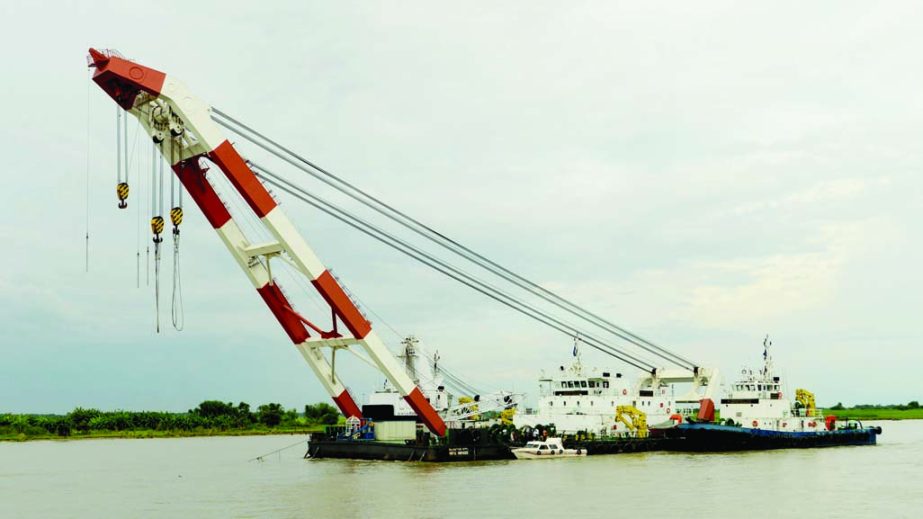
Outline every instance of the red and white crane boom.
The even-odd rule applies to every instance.
[[[96,69],[92,79],[121,107],[135,117],[158,146],[162,154],[262,298],[344,415],[361,417],[361,411],[323,353],[323,348],[338,349],[357,345],[363,349],[429,429],[441,437],[445,432],[445,423],[387,348],[368,322],[334,277],[325,267],[219,127],[210,116],[210,106],[190,92],[182,82],[164,73],[123,58],[115,53],[90,48],[88,64]],[[333,321],[331,330],[324,330],[295,311],[278,285],[270,276],[270,258],[284,253],[302,275],[306,276],[331,309]],[[200,159],[207,159],[221,170],[273,238],[269,243],[250,243],[227,209],[224,202],[208,180],[208,169]],[[352,336],[343,336],[337,329],[338,319]]]

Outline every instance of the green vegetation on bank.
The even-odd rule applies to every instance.
[[[340,419],[340,412],[335,408],[325,403],[306,405],[303,414],[294,409],[287,410],[277,403],[261,405],[253,412],[249,404],[242,402],[236,405],[213,400],[203,402],[194,409],[181,413],[141,411],[102,411],[95,409],[77,408],[65,415],[9,414],[0,414],[0,440],[22,441],[36,439],[86,438],[140,438],[227,435],[294,434],[320,431],[327,425],[337,424]]]
[[[841,420],[849,419],[862,420],[893,420],[916,419],[923,419],[923,409],[917,401],[912,401],[905,405],[882,405],[862,404],[847,408],[841,403],[825,409],[826,414],[830,415],[834,415]]]

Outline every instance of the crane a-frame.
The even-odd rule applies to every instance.
[[[345,416],[361,417],[361,410],[338,377],[323,352],[324,348],[336,349],[357,346],[363,348],[373,362],[401,394],[420,419],[434,434],[443,435],[447,426],[390,352],[348,295],[311,249],[242,157],[211,118],[209,105],[193,95],[183,83],[174,77],[124,58],[116,53],[90,48],[88,65],[95,69],[93,80],[124,110],[134,116],[156,144],[172,169],[289,337]],[[285,254],[301,274],[305,276],[330,307],[332,318],[331,329],[325,330],[295,311],[270,273],[270,258]],[[203,158],[218,167],[242,197],[274,240],[269,243],[250,243],[227,209],[225,203],[208,180],[209,170]],[[351,336],[344,336],[336,327],[341,321]]]

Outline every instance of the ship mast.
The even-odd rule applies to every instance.
[[[764,361],[764,365],[762,373],[764,380],[770,380],[772,371],[772,358],[769,352],[769,347],[773,344],[769,337],[768,333],[764,339],[763,344],[764,348],[763,357]]]

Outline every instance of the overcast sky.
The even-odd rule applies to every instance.
[[[154,333],[154,299],[150,287],[135,288],[137,251],[148,244],[146,187],[135,180],[149,158],[147,140],[133,136],[132,195],[128,211],[115,209],[115,104],[87,80],[86,48],[115,48],[130,58],[181,78],[200,96],[461,242],[634,331],[733,378],[743,365],[758,365],[764,333],[773,336],[775,361],[794,387],[814,389],[820,403],[899,402],[923,398],[921,332],[923,177],[923,18],[916,3],[820,2],[661,2],[301,3],[154,2],[140,6],[121,2],[4,2],[0,9],[6,28],[0,36],[5,52],[0,150],[6,161],[0,236],[6,246],[0,278],[0,411],[61,412],[76,407],[184,410],[208,398],[294,406],[325,399],[323,390],[201,215],[188,206],[181,250],[186,330],[177,334],[169,325],[172,243],[165,241],[161,335]],[[454,370],[477,384],[535,393],[538,371],[569,360],[571,341],[279,194],[280,200],[314,249],[359,299],[382,336],[396,349],[399,334],[416,334]],[[337,359],[345,381],[359,399],[382,380],[358,361]],[[90,273],[83,273],[88,155],[89,169]],[[584,362],[631,371],[612,359],[587,350]],[[342,202],[308,180],[294,175],[308,188]],[[258,149],[240,143],[242,154],[259,159]]]

